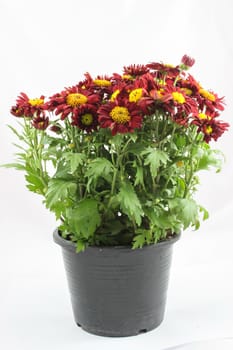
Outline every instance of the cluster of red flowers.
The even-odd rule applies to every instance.
[[[185,72],[194,64],[195,60],[184,54],[179,66],[173,66],[161,63],[152,63],[145,65],[132,65],[124,68],[122,76],[115,73],[111,76],[98,76],[95,80],[87,73],[84,80],[72,87],[67,88],[63,91],[54,95],[45,103],[44,96],[31,100],[26,94],[21,93],[11,110],[12,114],[18,117],[32,118],[32,125],[38,129],[46,129],[50,124],[53,131],[58,130],[53,122],[49,120],[48,112],[52,112],[62,120],[69,118],[72,124],[85,132],[91,132],[103,128],[111,128],[112,134],[132,132],[136,129],[142,128],[144,120],[152,115],[163,114],[178,124],[186,126],[193,124],[197,125],[199,131],[203,133],[205,141],[208,142],[212,139],[217,140],[229,126],[228,123],[218,120],[219,112],[224,110],[223,101],[216,93],[205,89],[190,75]]]

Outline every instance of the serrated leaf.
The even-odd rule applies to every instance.
[[[136,142],[136,141],[138,137],[139,136],[135,133],[130,133],[129,135],[130,139],[134,142]]]
[[[0,165],[0,167],[9,168],[13,168],[17,170],[25,171],[25,165],[18,163],[8,163],[10,164],[6,164]]]
[[[145,243],[145,239],[144,235],[140,234],[142,235],[138,234],[140,235],[136,235],[134,238],[134,242],[132,248],[133,249],[142,248]]]
[[[23,147],[22,146],[15,143],[12,143],[15,147],[20,149],[24,151],[24,154],[28,151]]]
[[[187,141],[186,140],[186,136],[184,135],[176,135],[175,138],[175,143],[178,148],[181,148],[185,146]]]
[[[79,166],[82,166],[86,158],[86,155],[82,153],[74,153],[68,152],[70,153],[65,153],[63,157],[68,161],[70,162],[70,167],[71,173],[73,173],[77,170]]]
[[[209,213],[204,207],[199,205],[198,207],[200,212],[203,213],[203,220],[207,220],[209,217]]]
[[[24,142],[29,145],[29,142],[25,139],[27,138],[22,137],[24,136],[18,132],[15,128],[10,125],[7,125],[11,130],[18,138],[20,140]]]
[[[135,165],[136,169],[136,173],[135,178],[134,186],[141,185],[143,186],[141,187],[145,187],[144,183],[143,172],[143,168],[137,165]]]
[[[119,234],[119,233],[125,229],[125,226],[118,220],[113,219],[105,223],[103,228],[103,230],[101,226],[101,234],[104,233],[110,234],[111,236]]]
[[[45,190],[46,190],[44,181],[41,178],[37,173],[27,172],[27,175],[26,173],[25,178],[28,183],[26,186],[29,190],[38,194],[44,194]]]
[[[64,178],[71,177],[73,178],[71,174],[69,174],[70,172],[70,164],[65,162],[64,161],[63,159],[62,161],[61,161],[57,164],[57,168],[56,172],[54,176],[56,178]]]
[[[136,143],[130,143],[128,147],[127,148],[127,152],[130,153],[137,155],[137,156],[142,153],[145,148],[145,147],[142,143],[138,143],[138,142]]]
[[[67,210],[67,220],[72,231],[77,235],[83,237],[87,239],[92,236],[101,222],[101,218],[98,209],[98,203],[96,200],[87,198],[79,202],[76,208]]]
[[[198,159],[198,162],[197,171],[202,170],[209,170],[211,166],[212,167],[215,167],[219,172],[221,169],[224,157],[222,153],[220,151],[216,150],[212,150],[207,148],[208,149],[205,149],[199,150],[199,154],[197,155]]]
[[[112,182],[112,178],[113,168],[114,170],[112,163],[105,158],[96,158],[90,162],[86,171],[86,176],[89,178],[88,181],[87,187],[89,192],[91,183],[96,181],[99,177],[103,177],[107,182],[111,183]]]
[[[184,226],[184,230],[185,229],[191,225],[195,225],[198,219],[198,207],[195,201],[191,199],[183,198],[174,198],[176,199],[169,200],[169,207],[172,213],[175,213],[182,222]]]
[[[124,136],[121,134],[119,133],[115,135],[112,137],[112,143],[118,147],[120,147],[124,140]]]
[[[164,151],[157,149],[151,148],[153,147],[149,147],[144,151],[143,150],[142,155],[147,155],[144,162],[145,165],[149,165],[150,167],[151,176],[154,177],[158,176],[157,175],[158,169],[162,163],[163,164],[165,165],[169,159],[168,155]]]
[[[68,181],[64,179],[60,179],[54,178],[49,181],[48,185],[48,189],[45,195],[46,199],[46,204],[48,208],[53,209],[54,206],[56,206],[56,203],[69,197],[69,194],[74,195],[77,189],[77,185],[76,183],[72,181]]]
[[[118,194],[118,200],[120,204],[121,210],[131,219],[133,218],[138,226],[142,225],[141,224],[143,214],[144,215],[141,204],[135,192],[133,187],[130,182],[123,182],[120,187],[120,190]]]
[[[145,208],[144,210],[145,214],[149,219],[152,225],[160,228],[167,229],[171,228],[172,225],[175,218],[174,217],[174,216],[168,213],[158,209],[157,211],[155,207],[151,207],[149,208]]]
[[[76,251],[77,253],[85,251],[86,245],[82,240],[78,240],[76,244]]]

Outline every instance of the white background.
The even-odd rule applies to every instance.
[[[200,340],[233,337],[233,238],[232,225],[233,203],[232,195],[233,191],[233,132],[231,128],[215,146],[226,154],[226,163],[221,174],[202,173],[202,183],[198,197],[200,202],[209,209],[210,219],[204,223],[198,232],[185,232],[175,247],[168,294],[167,309],[163,324],[153,332],[135,337],[118,339],[104,338],[87,334],[76,326],[73,320],[60,250],[52,241],[52,232],[56,225],[54,218],[43,206],[40,198],[26,190],[23,174],[7,169],[0,168],[0,228],[1,242],[0,265],[0,347],[5,350],[54,349],[58,350],[87,349],[139,349],[143,348],[160,350],[183,343]],[[0,163],[12,162],[15,149],[11,143],[17,141],[7,128],[5,124],[15,125],[15,118],[8,112],[20,91],[24,91],[32,97],[38,97],[42,94],[48,96],[78,82],[87,70],[93,75],[120,72],[123,65],[162,61],[178,65],[183,54],[188,54],[197,60],[191,72],[204,87],[213,89],[221,96],[226,96],[227,106],[222,118],[231,123],[233,112],[233,39],[233,2],[229,0],[214,1],[160,0],[108,0],[68,0],[64,1],[58,0],[0,0]]]

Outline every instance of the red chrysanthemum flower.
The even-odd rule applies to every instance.
[[[152,62],[146,65],[151,71],[152,69],[152,74],[159,79],[164,77],[165,76],[171,77],[172,78],[176,78],[179,74],[180,73],[179,66],[174,66],[169,64],[165,64],[161,63]]]
[[[158,85],[155,78],[154,77],[151,73],[147,73],[139,77],[133,82],[132,83],[130,87],[131,90],[137,88],[141,88],[145,91],[149,92],[150,90],[155,89]]]
[[[47,109],[50,111],[54,111],[56,115],[60,115],[62,121],[70,115],[74,115],[79,113],[79,108],[97,108],[100,101],[100,96],[97,94],[95,94],[90,91],[86,89],[81,89],[75,85],[74,87],[68,88],[60,93],[56,94],[50,98],[50,100],[47,105]]]
[[[47,129],[47,128],[49,124],[49,118],[43,115],[41,116],[37,116],[34,118],[33,118],[32,122],[32,126],[39,130],[43,130]]]
[[[164,86],[157,90],[151,90],[150,95],[151,102],[153,101],[156,107],[157,106],[163,110],[169,113],[175,121],[180,120],[180,116],[185,117],[186,121],[183,121],[182,124],[188,123],[188,118],[192,115],[198,115],[198,107],[195,100],[194,100],[187,95],[186,96],[185,92],[180,89],[173,86],[164,85]],[[177,119],[176,116],[179,116]],[[151,107],[153,104],[151,103]],[[153,111],[153,106],[152,108]]]
[[[85,76],[86,79],[78,83],[77,86],[80,90],[81,89],[80,91],[87,89],[88,91],[96,94],[96,93],[100,95],[100,97],[103,97],[105,93],[106,94],[111,94],[112,90],[113,83],[112,78],[106,75],[102,76],[98,75],[94,80],[89,73],[86,73]]]
[[[181,88],[181,91],[183,88],[185,92],[186,90],[186,94],[191,96],[194,97],[199,95],[199,91],[201,87],[199,83],[197,82],[193,76],[189,74],[185,79],[180,79],[178,80],[176,85]]]
[[[11,108],[11,112],[14,116],[21,117],[27,117],[31,118],[36,115],[37,116],[44,116],[45,114],[44,110],[45,108],[44,99],[44,95],[39,98],[30,99],[25,93],[21,93],[18,97],[16,101],[16,105]]]
[[[123,77],[127,78],[127,75],[130,81],[130,77],[137,77],[145,74],[149,72],[149,68],[145,65],[139,65],[141,64],[135,65],[136,64],[128,66],[123,67]]]
[[[229,124],[218,120],[216,118],[220,115],[218,114],[220,113],[217,112],[213,113],[200,113],[193,119],[192,124],[194,124],[198,126],[198,132],[202,132],[204,135],[204,139],[208,144],[213,138],[215,141],[229,128]]]
[[[201,110],[202,110],[205,108],[214,113],[215,109],[222,111],[224,110],[224,97],[219,98],[217,94],[211,91],[206,90],[202,88],[200,88],[198,92],[199,93],[196,97],[199,104]]]
[[[129,102],[128,100],[120,100],[116,99],[114,102],[110,102],[100,107],[98,111],[99,117],[99,123],[101,128],[110,128],[112,132],[112,136],[118,133],[124,133],[133,132],[137,128],[141,128],[142,124],[142,115],[141,111],[137,105],[137,104],[133,102]]]
[[[98,115],[95,109],[93,108],[84,108],[86,107],[79,109],[78,113],[72,115],[72,125],[74,125],[78,127],[80,129],[87,131],[88,133],[93,131],[97,129],[98,125]]]
[[[88,89],[92,86],[93,82],[93,80],[91,76],[87,71],[84,75],[85,77],[85,79],[79,82],[76,86],[78,88],[83,90],[84,89]]]

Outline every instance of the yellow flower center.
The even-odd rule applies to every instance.
[[[211,117],[203,113],[199,113],[198,117],[199,115],[199,119],[206,120],[206,119],[209,120],[211,119]]]
[[[189,96],[192,95],[192,90],[187,88],[183,88],[180,90],[184,91],[185,94]]]
[[[174,68],[174,65],[170,64],[164,64],[165,67],[170,68]]]
[[[88,113],[85,114],[81,116],[81,120],[82,124],[86,125],[87,126],[91,125],[93,121],[93,117],[92,114]]]
[[[112,94],[110,98],[110,102],[111,100],[112,102],[115,101],[116,98],[120,92],[120,90],[118,89],[116,90],[112,93]]]
[[[214,95],[208,91],[203,89],[200,89],[199,92],[201,95],[202,96],[209,100],[214,102],[216,99]]]
[[[28,101],[31,106],[38,106],[43,105],[44,101],[45,100],[38,98],[34,98],[36,99],[29,99]]]
[[[107,80],[103,79],[97,79],[93,81],[94,83],[95,84],[99,86],[104,87],[111,86],[111,82]]]
[[[185,164],[184,163],[183,161],[179,161],[177,162],[176,163],[177,167],[181,167]]]
[[[164,89],[163,90],[162,88],[158,90],[157,93],[159,99],[161,99],[163,97]]]
[[[134,79],[131,75],[127,74],[123,74],[125,75],[122,75],[122,79],[129,80],[134,80]]]
[[[180,104],[186,103],[184,102],[186,101],[182,93],[177,92],[173,92],[172,94],[173,98],[173,100]]]
[[[205,130],[205,133],[209,135],[210,134],[211,134],[213,130],[211,126],[207,126]]]
[[[129,95],[129,101],[132,102],[137,102],[141,99],[143,92],[142,88],[138,88],[133,90],[132,90]]]
[[[164,86],[167,85],[165,81],[164,80],[155,78],[154,80],[160,85]]]
[[[85,95],[78,93],[72,93],[68,95],[66,99],[66,103],[71,106],[74,107],[76,107],[86,103],[88,99],[87,98]]]
[[[110,113],[112,120],[119,124],[124,124],[130,121],[131,118],[128,109],[125,107],[121,107],[117,106],[115,107],[114,107]]]

